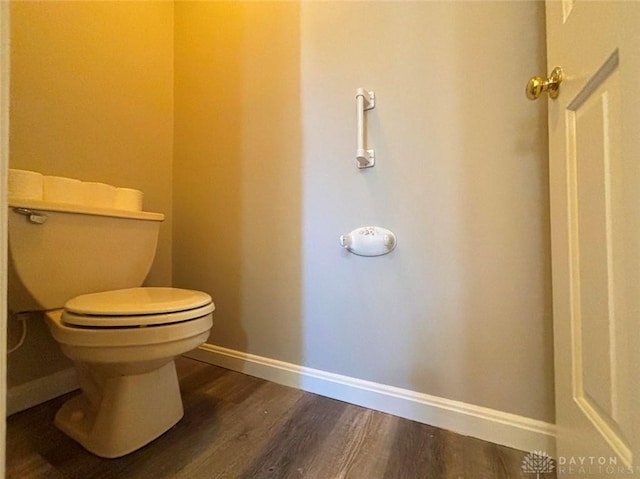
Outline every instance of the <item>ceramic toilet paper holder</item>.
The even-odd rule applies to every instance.
[[[391,231],[387,229],[375,226],[367,226],[358,228],[347,234],[340,236],[340,245],[355,255],[371,257],[384,255],[390,253],[396,247],[397,241],[396,235]]]

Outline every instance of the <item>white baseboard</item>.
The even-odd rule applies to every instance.
[[[27,409],[79,388],[75,368],[68,368],[50,375],[10,388],[7,392],[7,416]]]
[[[555,426],[549,423],[501,411],[434,396],[413,391],[332,373],[232,350],[209,344],[204,344],[186,356],[211,364],[265,379],[270,381],[376,410],[524,451],[545,451],[552,456],[555,452]]]

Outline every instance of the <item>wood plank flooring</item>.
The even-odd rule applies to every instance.
[[[40,478],[197,479],[201,478],[258,479],[266,478],[353,479],[467,479],[533,478],[520,469],[525,453],[422,424],[290,388],[185,358],[178,358],[177,363],[186,414],[176,426],[144,448],[119,459],[103,459],[90,454],[54,427],[52,423],[56,411],[70,394],[9,417],[7,421],[7,477],[13,479]]]

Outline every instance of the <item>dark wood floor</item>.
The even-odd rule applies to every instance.
[[[436,428],[290,388],[181,357],[177,362],[186,415],[176,426],[147,446],[123,458],[101,459],[87,452],[52,425],[53,416],[68,395],[12,416],[7,421],[7,477],[14,479],[37,478],[115,478],[172,479],[227,478],[408,479],[468,478],[472,479],[533,478],[520,470],[524,453]]]

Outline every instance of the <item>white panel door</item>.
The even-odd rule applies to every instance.
[[[556,392],[556,404],[558,475],[588,474],[592,477],[627,477],[630,467],[639,475],[640,456],[639,426],[640,416],[640,334],[640,2],[562,0],[547,2],[548,69],[562,66],[564,77],[558,98],[549,101],[549,127]]]

